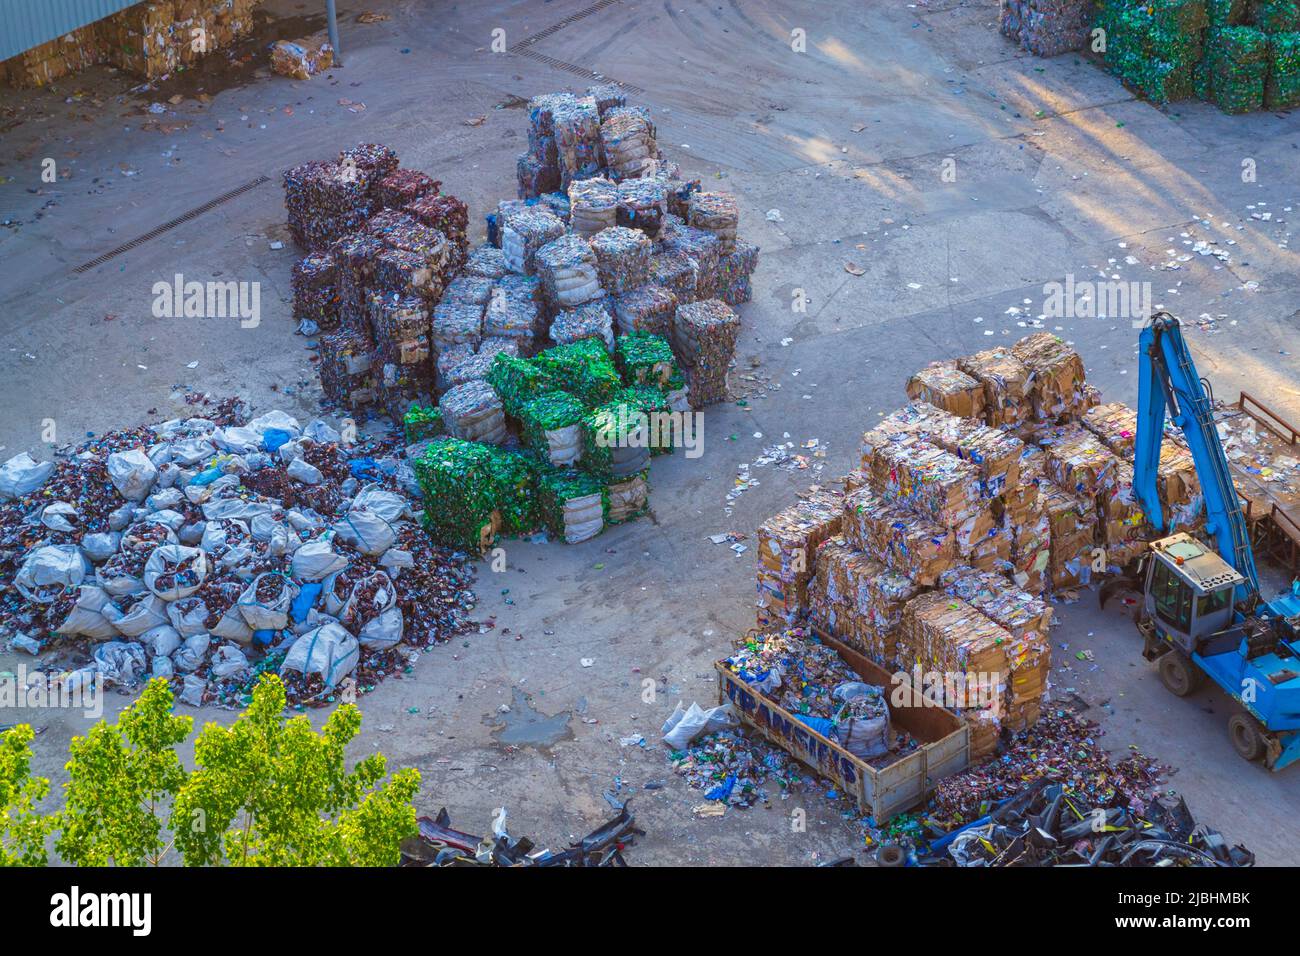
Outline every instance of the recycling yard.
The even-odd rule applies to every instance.
[[[362,729],[348,752],[421,772],[415,812],[485,834],[505,807],[511,832],[564,846],[628,806],[643,834],[625,852],[631,866],[878,865],[877,849],[969,823],[1052,765],[1087,806],[1112,807],[1115,785],[1141,815],[1165,792],[1263,867],[1300,864],[1300,769],[1245,765],[1227,729],[1239,705],[1210,680],[1183,700],[1166,690],[1135,623],[1142,587],[1100,601],[1100,586],[1146,548],[1134,469],[1139,384],[1145,319],[1167,311],[1212,392],[1227,463],[1248,511],[1262,596],[1290,588],[1300,530],[1300,390],[1300,254],[1289,248],[1300,203],[1300,120],[1283,105],[1226,113],[1245,93],[1151,103],[1084,50],[1042,57],[1010,40],[996,0],[889,2],[340,2],[337,63],[272,69],[271,43],[324,37],[323,3],[265,0],[248,35],[193,65],[147,83],[103,62],[36,88],[0,87],[1,461],[89,444],[103,498],[79,514],[47,506],[93,493],[56,471],[58,495],[0,502],[0,675],[113,673],[101,715],[112,721],[161,672],[196,725],[235,721],[258,659],[270,671],[307,628],[356,654]],[[675,708],[744,697],[795,659],[801,676],[868,724],[885,714],[879,749],[859,752],[799,685],[767,685],[767,699],[878,771],[960,730],[963,767],[892,823],[854,805],[851,781],[818,778],[742,717],[665,745]],[[883,699],[839,696],[866,675],[812,637],[814,624],[886,676],[923,657],[936,668],[1010,671],[997,725],[961,714],[889,723]],[[105,630],[62,640],[19,569],[37,542],[89,545],[105,547],[85,583],[124,581],[92,614]],[[1168,528],[1207,538],[1202,458],[1168,428],[1159,476]],[[0,710],[0,726],[32,724],[32,771],[62,785],[70,740],[101,717],[66,708]],[[668,454],[634,456],[591,437],[625,405],[672,412],[696,428]],[[290,709],[322,725],[340,698],[312,643],[284,673]],[[238,315],[187,314],[187,282],[240,284]],[[201,540],[211,582],[189,588],[153,547]],[[158,625],[179,633],[173,646],[90,656],[105,638],[126,645]],[[143,538],[124,503],[177,513],[174,527]],[[565,140],[569,111],[595,117],[592,137]],[[212,617],[186,630],[182,602],[198,595]],[[165,440],[169,459],[109,457]],[[659,166],[642,179],[628,172],[643,146]],[[228,456],[256,461],[240,486]],[[675,288],[675,309],[642,290]],[[342,167],[380,186],[330,179]],[[396,384],[378,369],[411,366]]]

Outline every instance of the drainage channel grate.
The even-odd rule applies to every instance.
[[[592,5],[576,12],[539,32],[520,41],[509,48],[510,53],[519,53],[523,49],[551,36],[574,23],[614,5],[622,2],[622,0],[599,0]]]
[[[152,230],[113,249],[96,258],[77,267],[73,271],[78,274],[86,272],[122,254],[148,242],[184,223],[192,220],[216,207],[229,201],[269,181],[269,177],[263,175],[223,194],[157,227]]]
[[[603,82],[612,83],[633,94],[642,95],[646,93],[645,89],[633,84],[622,81],[604,74],[597,75],[596,71],[557,59],[528,49],[516,51],[516,55],[536,60],[555,69],[567,72],[585,78],[590,82]]]

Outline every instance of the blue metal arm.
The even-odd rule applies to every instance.
[[[1134,470],[1134,490],[1152,525],[1158,529],[1167,530],[1158,495],[1158,472],[1166,408],[1172,421],[1182,430],[1192,455],[1205,502],[1208,533],[1214,537],[1220,555],[1247,580],[1237,588],[1236,600],[1249,600],[1259,592],[1259,582],[1245,520],[1213,418],[1212,407],[1183,338],[1178,320],[1165,311],[1155,314],[1140,335],[1139,401]]]

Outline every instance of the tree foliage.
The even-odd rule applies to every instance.
[[[0,733],[0,866],[43,866],[47,864],[46,837],[53,830],[54,817],[40,815],[34,807],[49,793],[49,779],[30,776],[31,749],[29,745],[35,734],[30,725],[22,724]]]
[[[167,680],[157,677],[149,682],[141,696],[121,714],[116,725],[100,720],[85,737],[74,737],[70,746],[69,781],[65,786],[66,803],[56,848],[65,861],[77,865],[103,866],[112,864],[134,866],[159,863],[169,846],[164,837],[165,804],[177,794],[187,775],[174,748],[191,734],[193,718],[172,714],[173,695]]]
[[[176,795],[172,819],[176,842],[188,865],[394,865],[400,860],[399,842],[416,832],[413,800],[421,779],[416,769],[401,770],[385,783],[386,761],[381,754],[368,755],[349,773],[345,765],[345,747],[360,731],[361,713],[354,705],[342,705],[331,715],[318,735],[306,716],[284,717],[286,694],[278,676],[266,674],[254,688],[251,705],[230,728],[208,723],[195,741],[196,768]]]

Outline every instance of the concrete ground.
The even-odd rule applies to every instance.
[[[481,614],[497,616],[497,629],[431,651],[411,675],[364,697],[363,747],[422,770],[421,812],[447,806],[461,828],[487,830],[495,807],[508,807],[511,831],[556,844],[596,826],[610,810],[602,794],[621,782],[649,835],[630,855],[635,864],[810,864],[859,847],[858,830],[817,793],[717,819],[693,815],[702,798],[674,776],[656,742],[658,725],[678,700],[715,701],[712,665],[753,622],[753,550],[739,556],[707,535],[753,529],[807,486],[853,468],[861,432],[902,401],[905,377],[922,364],[1016,338],[1042,312],[1045,282],[1115,277],[1152,283],[1154,301],[1185,318],[1200,370],[1223,398],[1243,388],[1300,418],[1300,372],[1294,358],[1300,259],[1288,246],[1300,164],[1300,122],[1288,115],[1226,116],[1199,101],[1156,110],[1078,54],[1043,60],[1024,54],[996,32],[996,2],[873,3],[673,2],[420,3],[406,0],[342,3],[344,67],[304,83],[269,75],[253,61],[133,92],[124,78],[96,70],[47,90],[0,97],[0,306],[3,455],[39,448],[52,418],[60,442],[177,413],[183,388],[244,396],[259,410],[280,407],[307,420],[320,391],[289,311],[289,276],[296,254],[287,238],[278,179],[282,169],[362,141],[384,142],[468,202],[480,236],[483,213],[514,192],[514,162],[527,140],[522,98],[589,82],[566,68],[593,70],[646,91],[629,97],[653,110],[664,151],[690,174],[739,197],[742,236],[763,246],[732,383],[749,400],[707,410],[704,457],[659,459],[653,468],[653,516],[576,547],[507,541],[508,571],[480,574]],[[1216,691],[1179,701],[1159,687],[1127,618],[1086,593],[1058,610],[1055,694],[1100,721],[1117,753],[1133,744],[1178,769],[1171,779],[1198,816],[1274,865],[1300,862],[1300,792],[1294,772],[1272,775],[1239,762],[1225,738],[1229,703]],[[152,284],[178,274],[262,283],[261,323],[152,317]],[[1046,320],[1077,347],[1107,399],[1134,402],[1136,332],[1125,318]],[[728,503],[737,469],[775,441],[811,442],[825,452],[805,470],[753,467],[758,482]],[[273,180],[80,275],[73,268],[261,174]],[[87,722],[58,712],[38,716],[37,769],[60,781],[68,738]],[[315,4],[272,1],[260,41],[319,29]],[[491,52],[496,27],[511,45],[591,9],[516,55]],[[1231,261],[1191,253],[1196,240],[1216,241]],[[808,811],[807,832],[791,832],[792,803]],[[392,14],[377,24],[354,23],[362,9]],[[40,182],[44,158],[57,162],[58,182]],[[807,52],[792,51],[792,30],[804,30]],[[653,703],[641,699],[645,678],[657,681]],[[205,709],[200,720],[230,720],[228,712]],[[647,748],[619,744],[641,732]],[[0,651],[0,670],[19,662]]]

